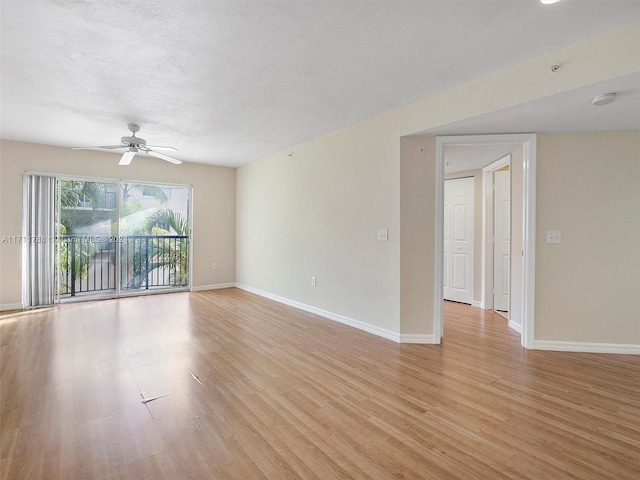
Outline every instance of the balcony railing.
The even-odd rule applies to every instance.
[[[65,235],[58,237],[59,256],[57,266],[59,296],[64,297],[73,297],[80,294],[86,294],[115,291],[117,278],[116,265],[116,249],[120,248],[119,286],[121,291],[179,288],[188,286],[189,260],[189,237],[178,235],[157,236],[149,235],[134,235],[123,237],[79,235]]]

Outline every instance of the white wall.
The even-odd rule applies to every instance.
[[[193,186],[193,288],[235,282],[235,169],[190,163],[172,165],[157,159],[137,157],[131,165],[126,167],[118,166],[119,155],[92,151],[73,151],[63,148],[2,140],[0,144],[0,236],[22,235],[22,176],[24,171],[117,179],[184,184]],[[21,244],[0,243],[0,306],[14,306],[21,303]],[[211,270],[211,262],[217,262],[218,270]]]
[[[536,265],[536,313],[535,340],[640,345],[640,131],[628,132],[600,132],[540,134],[537,141],[538,158]],[[562,244],[546,244],[546,230],[561,230]]]
[[[435,218],[435,138],[406,136],[445,124],[639,71],[640,21],[610,31],[275,154],[238,169],[235,191],[233,170],[195,165],[157,167],[157,160],[141,159],[127,171],[127,178],[194,184],[195,286],[236,280],[251,288],[368,325],[378,334],[396,334],[400,340],[428,341],[433,329]],[[637,261],[636,227],[609,219],[623,211],[634,213],[638,205],[635,155],[639,150],[636,132],[538,137],[538,205],[536,311],[536,338],[550,340],[640,343],[635,292],[639,280],[628,267]],[[122,175],[112,155],[92,152],[80,157],[65,149],[3,142],[0,186],[2,235],[19,231],[20,175],[25,170],[112,177]],[[0,249],[2,304],[19,301],[19,261],[13,246]],[[625,256],[590,262],[610,246],[603,227],[621,228],[634,248],[625,243],[618,253]],[[563,251],[541,243],[542,232],[552,226],[563,230]],[[237,278],[227,264],[234,262],[233,221],[226,216],[235,209],[233,194],[237,202]],[[376,238],[378,228],[389,228],[389,242],[379,242]],[[565,65],[559,75],[548,75],[548,66],[558,62]],[[222,267],[215,277],[208,267],[213,260]],[[606,296],[605,284],[620,288],[619,292]],[[598,180],[608,182],[607,196],[599,190]],[[570,307],[558,284],[572,295]],[[589,147],[570,150],[584,139]],[[567,208],[556,208],[568,195]],[[612,159],[618,170],[605,169]],[[311,287],[311,276],[317,276],[317,287]],[[573,181],[577,186],[564,190]]]
[[[405,136],[449,123],[634,72],[640,70],[637,46],[640,42],[640,22],[635,22],[550,53],[275,154],[238,169],[237,281],[251,288],[359,321],[374,327],[406,336],[423,336],[424,342],[433,331],[433,299],[435,195],[435,141],[429,137],[416,140]],[[377,228],[389,228],[390,240],[386,243],[375,240]],[[561,76],[548,75],[548,67],[556,62],[565,64]],[[414,149],[421,143],[429,146],[423,155]],[[311,287],[310,278],[317,275],[318,287]],[[542,326],[536,325],[536,332],[546,332],[542,317]]]
[[[436,137],[414,137],[401,137],[400,162],[400,196],[401,200],[400,211],[400,222],[401,234],[400,257],[400,333],[409,341],[429,343],[433,342],[433,330],[435,254],[436,243],[435,234],[436,213],[435,209],[436,175]]]
[[[398,160],[399,140],[398,135],[389,135],[390,122],[376,118],[293,148],[293,156],[288,156],[289,151],[276,154],[239,169],[237,179],[237,252],[237,282],[258,290],[283,297],[392,332],[398,332],[399,290],[399,178]],[[389,241],[377,241],[377,231],[382,228],[389,229]],[[311,285],[311,276],[317,277],[317,287]]]

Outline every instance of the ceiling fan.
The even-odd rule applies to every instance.
[[[174,151],[178,151],[176,148],[168,146],[147,145],[145,139],[135,136],[140,129],[139,125],[133,123],[129,123],[127,128],[132,132],[132,136],[125,136],[121,137],[121,145],[94,146],[88,147],[75,147],[71,150],[92,149],[104,149],[109,150],[126,149],[118,165],[129,165],[138,152],[143,152],[171,163],[180,165],[182,161],[160,152],[155,151],[154,149],[161,149]]]

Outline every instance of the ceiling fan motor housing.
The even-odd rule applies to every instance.
[[[146,146],[146,140],[143,139],[138,137],[133,136],[129,137],[125,136],[121,138],[121,144],[129,146],[142,147]]]

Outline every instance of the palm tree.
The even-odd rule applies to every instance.
[[[63,180],[59,182],[61,206],[64,208],[76,208],[88,204],[94,208],[104,207],[105,190],[105,184],[101,183],[75,180]]]
[[[135,184],[124,183],[121,184],[122,194],[122,201],[127,202],[131,198],[131,194],[132,190],[137,190],[141,192],[146,196],[151,196],[156,200],[161,203],[165,203],[168,199],[166,192],[163,188],[155,185]]]
[[[169,209],[159,210],[147,218],[147,228],[150,232],[154,228],[160,227],[169,232],[174,232],[166,235],[178,235],[185,236],[189,235],[189,227],[188,220],[184,218],[178,213]]]
[[[57,225],[58,233],[56,240],[60,257],[56,256],[55,267],[56,271],[62,274],[62,288],[73,295],[76,281],[81,281],[87,276],[91,261],[97,252],[94,243],[85,241],[81,238],[73,236],[73,229],[94,222],[99,214],[96,209],[107,207],[106,200],[107,184],[87,181],[61,179],[58,185],[60,196],[61,217]],[[90,206],[90,211],[84,208]]]
[[[56,255],[55,262],[55,270],[62,274],[61,280],[64,293],[70,292],[73,294],[75,282],[84,280],[88,273],[91,261],[96,253],[95,245],[90,242],[75,241],[81,239],[72,237],[65,241],[67,231],[65,225],[61,223],[58,227],[59,231],[58,239],[59,255]]]
[[[128,268],[128,287],[138,289],[150,283],[149,276],[156,275],[157,279],[163,271],[167,273],[170,285],[187,285],[189,274],[189,246],[188,242],[189,236],[189,222],[178,213],[169,209],[155,211],[147,220],[145,227],[144,250],[141,238],[138,248],[132,248],[126,261]],[[148,238],[149,234],[156,238]],[[173,238],[162,238],[169,236]]]

